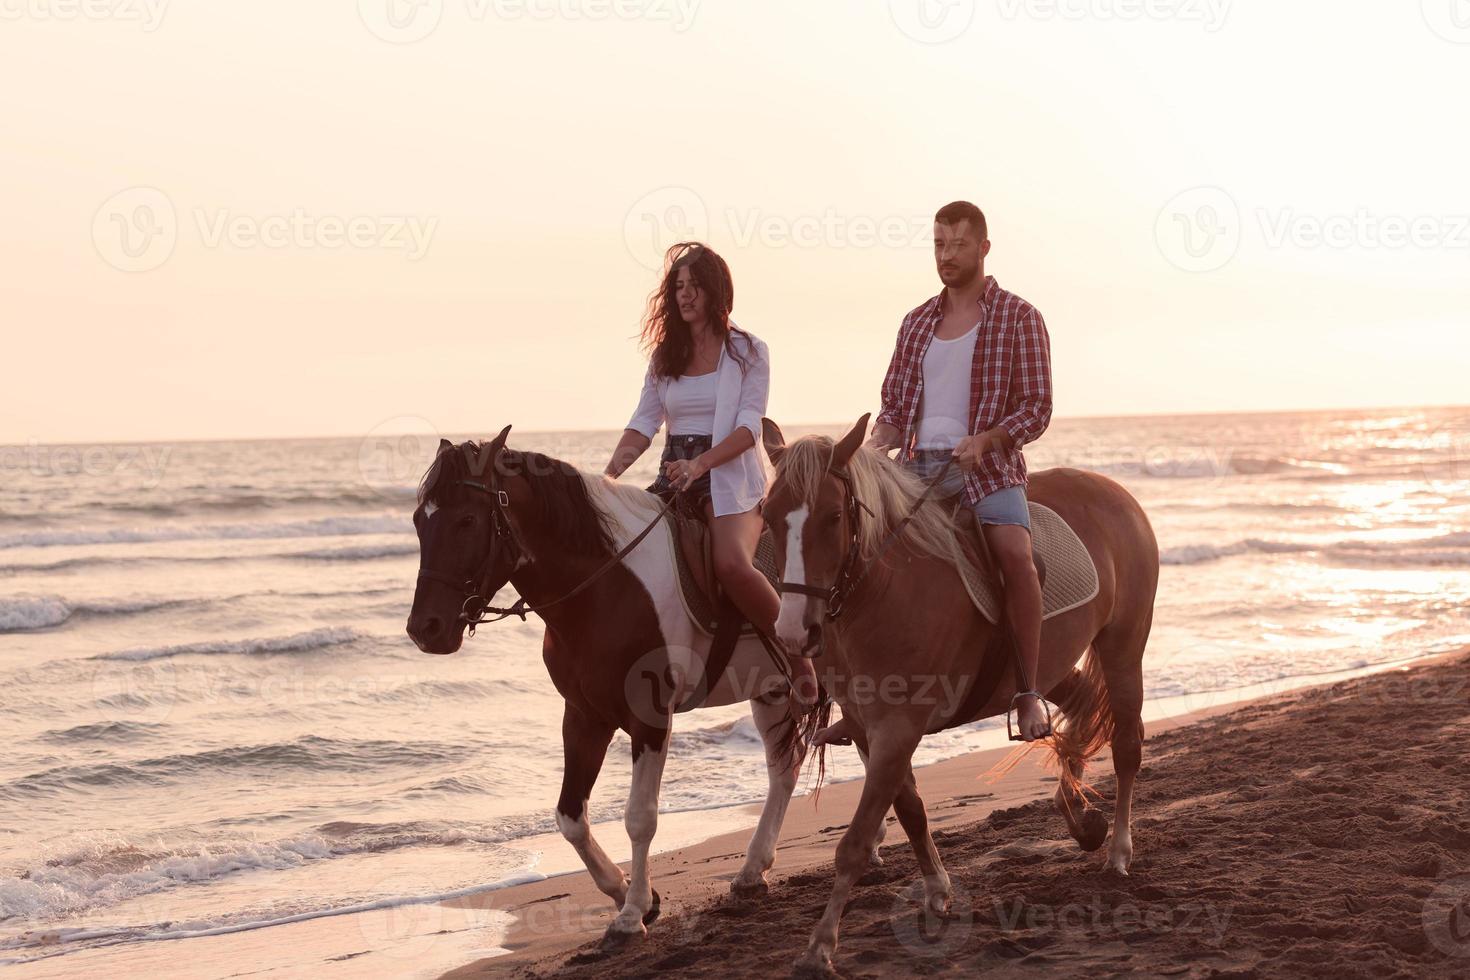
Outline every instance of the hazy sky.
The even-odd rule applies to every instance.
[[[621,427],[634,407],[643,368],[634,337],[658,247],[688,233],[707,238],[733,265],[737,321],[771,343],[774,369],[771,415],[783,422],[842,422],[872,408],[901,315],[938,290],[929,249],[929,217],[943,202],[968,197],[987,210],[994,244],[987,271],[1041,308],[1052,334],[1058,416],[1465,402],[1470,352],[1470,146],[1461,103],[1470,86],[1470,4],[1463,0],[892,0],[252,0],[0,0],[0,175],[8,234],[0,235],[4,376],[0,394],[0,442],[356,434],[419,422],[450,432]]]

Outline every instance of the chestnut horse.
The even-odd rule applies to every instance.
[[[783,643],[801,643],[813,627],[822,627],[825,652],[818,674],[841,708],[854,740],[866,756],[867,776],[853,820],[838,844],[833,892],[797,970],[830,974],[843,910],[855,880],[864,873],[888,808],[892,805],[916,852],[926,908],[940,913],[950,905],[951,885],[935,848],[910,764],[922,736],[1006,712],[1017,689],[1006,633],[977,612],[956,569],[977,532],[968,519],[958,524],[952,506],[922,498],[924,487],[898,464],[863,444],[868,420],[865,415],[840,442],[812,435],[787,446],[777,425],[763,419],[765,446],[777,469],[763,513],[775,536],[784,591],[777,630]],[[1057,512],[1077,532],[1097,567],[1101,589],[1093,600],[1044,622],[1036,687],[1061,706],[1063,720],[1050,743],[1062,771],[1055,801],[1083,850],[1097,850],[1107,837],[1107,819],[1087,802],[1081,779],[1086,761],[1110,740],[1118,784],[1109,867],[1125,875],[1132,855],[1129,808],[1141,757],[1142,658],[1151,623],[1159,570],[1158,546],[1144,510],[1124,488],[1103,476],[1073,469],[1054,469],[1032,475],[1027,495]],[[845,582],[835,618],[823,592]]]
[[[765,745],[769,792],[742,869],[730,886],[737,895],[762,894],[810,730],[824,715],[813,711],[799,730],[788,714],[788,678],[755,638],[743,639],[725,654],[713,653],[711,639],[693,626],[679,598],[670,536],[660,528],[634,544],[640,533],[660,518],[660,498],[543,455],[505,448],[509,425],[489,444],[443,442],[423,481],[413,519],[421,544],[420,572],[406,632],[425,653],[446,654],[459,650],[471,615],[508,582],[546,623],[542,655],[552,681],[565,700],[562,728],[565,764],[555,815],[558,828],[580,855],[597,886],[620,908],[604,939],[610,946],[643,934],[660,910],[648,873],[649,848],[657,826],[659,791],[675,712],[750,700],[753,719]],[[630,735],[633,766],[624,820],[632,845],[631,877],[611,862],[592,836],[586,807],[613,735],[618,728]]]

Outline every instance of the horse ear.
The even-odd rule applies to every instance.
[[[492,441],[489,446],[489,458],[493,461],[503,449],[512,427],[511,425],[507,425],[501,431]]]
[[[866,435],[870,414],[864,414],[850,431],[835,447],[832,464],[835,469],[845,467],[853,455],[861,445]]]
[[[761,420],[763,444],[768,456],[773,463],[777,463],[785,450],[785,442],[783,433],[775,422],[763,416]]]
[[[444,453],[444,452],[453,448],[453,445],[447,438],[441,438],[436,455]]]

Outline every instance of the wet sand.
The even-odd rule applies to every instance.
[[[1470,658],[1464,652],[1416,666],[1151,723],[1134,807],[1134,862],[1127,878],[1103,868],[1105,851],[1082,853],[1048,799],[1056,786],[1034,753],[997,782],[984,778],[1006,750],[975,753],[917,771],[938,847],[956,888],[955,906],[945,920],[927,921],[902,892],[919,877],[907,844],[891,816],[884,865],[865,876],[850,901],[834,966],[845,977],[949,975],[1260,977],[1464,976],[1470,973]],[[748,831],[727,834],[653,858],[652,870],[665,910],[645,942],[605,955],[596,945],[614,910],[582,872],[454,901],[449,906],[513,914],[502,945],[509,954],[476,960],[444,977],[720,976],[726,980],[788,975],[831,891],[831,856],[861,788],[853,782],[825,788],[818,805],[801,798],[791,806],[769,895],[760,901],[734,902],[725,892],[743,856]],[[1090,772],[1111,817],[1112,770],[1104,754]]]

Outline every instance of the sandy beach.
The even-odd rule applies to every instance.
[[[1134,816],[1135,860],[1128,878],[1104,871],[1102,853],[1081,853],[1048,800],[1054,785],[1034,754],[999,780],[985,778],[1006,750],[976,753],[922,769],[918,775],[940,853],[954,881],[957,899],[949,919],[926,926],[901,891],[918,877],[907,843],[891,817],[884,865],[864,878],[848,907],[835,966],[842,975],[869,977],[987,973],[1058,976],[1462,976],[1470,966],[1470,940],[1464,918],[1470,899],[1470,763],[1463,750],[1470,727],[1470,657],[1465,652],[1408,668],[1198,712],[1150,727]],[[665,910],[644,944],[610,955],[596,946],[612,910],[582,873],[447,902],[452,907],[504,910],[515,915],[502,944],[510,953],[473,961],[443,977],[778,976],[788,973],[830,891],[832,853],[860,787],[846,782],[791,807],[769,896],[753,903],[728,899],[727,882],[738,867],[747,832],[728,833],[657,857],[652,868]],[[1111,769],[1103,755],[1091,770],[1106,813],[1111,793]]]

